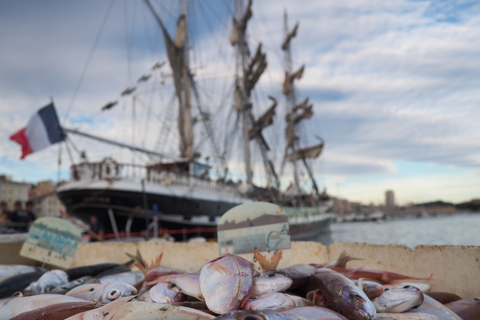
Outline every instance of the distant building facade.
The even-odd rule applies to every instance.
[[[394,192],[391,190],[387,190],[385,193],[385,204],[386,210],[387,212],[391,212],[394,210],[395,206]]]
[[[31,186],[30,184],[22,182],[18,182],[11,180],[11,178],[5,175],[0,175],[0,201],[6,201],[9,209],[13,209],[15,201],[20,200],[24,204],[28,199]]]
[[[65,211],[65,208],[54,192],[55,188],[53,181],[49,180],[40,182],[34,187],[30,193],[30,199],[34,204],[34,211],[37,217],[54,216],[59,216],[59,211]]]

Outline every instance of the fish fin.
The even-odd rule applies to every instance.
[[[364,260],[361,258],[352,257],[345,252],[347,251],[342,251],[340,255],[335,264],[336,267],[341,267],[345,268],[347,263],[350,261],[357,260]]]
[[[231,271],[219,264],[215,262],[214,262],[210,264],[211,265],[206,268],[211,269],[212,269],[217,271],[221,273],[227,273],[233,275],[235,274],[231,272]]]
[[[266,257],[257,250],[256,249],[253,253],[261,268],[263,273],[265,273],[275,269],[277,267],[273,267],[272,264],[271,259],[269,262],[268,259]]]
[[[276,252],[275,253],[272,257],[270,261],[271,261],[271,265],[272,269],[273,270],[277,269],[279,263],[282,257],[283,251],[284,250],[280,250]]]

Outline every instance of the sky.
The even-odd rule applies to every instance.
[[[397,204],[416,203],[440,200],[457,203],[480,197],[480,89],[480,5],[479,1],[431,0],[372,0],[290,1],[258,0],[253,3],[254,15],[247,30],[251,51],[261,42],[268,58],[268,67],[261,79],[253,101],[265,110],[268,106],[268,94],[276,97],[283,108],[285,98],[281,94],[284,70],[284,54],[279,48],[284,36],[283,15],[287,10],[290,29],[297,20],[301,24],[292,44],[292,60],[294,70],[304,64],[306,69],[302,79],[295,83],[298,101],[309,96],[316,114],[301,128],[312,144],[318,135],[326,142],[321,158],[312,163],[319,186],[332,195],[366,203],[383,204],[386,190],[394,190]],[[175,153],[176,147],[165,141],[169,135],[175,137],[174,108],[156,109],[147,106],[147,99],[138,97],[134,108],[130,110],[131,98],[119,97],[122,90],[132,85],[157,62],[165,61],[163,39],[155,20],[141,0],[25,1],[0,1],[0,172],[20,181],[33,182],[48,180],[68,179],[70,164],[79,160],[76,150],[86,150],[90,160],[99,160],[107,156],[140,163],[145,157],[69,134],[69,147],[56,145],[20,160],[20,147],[9,139],[10,135],[24,127],[34,113],[53,99],[62,125],[128,143],[139,144],[146,148]],[[231,91],[235,69],[235,54],[228,42],[234,5],[232,1],[197,1],[189,1],[191,63],[205,106],[212,114],[226,117],[233,102],[221,96]],[[154,75],[149,83],[138,85],[138,92],[154,91],[152,81],[164,87],[150,96],[160,105],[173,106],[168,64]],[[152,2],[172,34],[180,7],[175,1]],[[278,124],[265,131],[266,138],[281,144],[284,127]],[[102,105],[117,99],[119,104],[111,110],[100,112]],[[272,147],[274,161],[279,164],[282,147]],[[243,165],[239,161],[231,167],[232,175],[241,170]],[[284,111],[278,111],[277,120],[284,118]],[[287,180],[291,178],[291,169],[285,169]]]

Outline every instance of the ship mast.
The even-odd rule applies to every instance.
[[[180,137],[180,144],[179,146],[180,156],[192,161],[194,157],[193,146],[193,121],[191,112],[190,85],[190,75],[188,59],[188,51],[187,12],[186,1],[183,2],[183,12],[177,20],[177,26],[174,39],[171,38],[163,22],[159,16],[155,11],[149,0],[145,0],[148,7],[154,16],[163,32],[165,44],[170,65],[172,70],[176,95],[179,103],[179,108],[177,124]]]
[[[270,108],[255,121],[252,111],[251,93],[267,66],[266,54],[263,52],[261,42],[258,46],[253,56],[250,55],[246,34],[247,23],[253,14],[252,9],[252,1],[249,0],[245,12],[243,12],[242,0],[237,0],[237,17],[233,19],[233,26],[230,40],[231,44],[237,46],[236,99],[235,107],[241,116],[242,122],[242,131],[244,147],[244,159],[246,176],[248,185],[253,185],[252,178],[253,177],[251,159],[250,140],[255,140],[259,146],[268,179],[268,185],[277,188],[279,185],[278,177],[276,173],[272,162],[268,156],[269,147],[262,134],[262,130],[273,123],[273,118],[275,114],[275,109],[277,104],[276,99],[269,97],[273,102]]]
[[[313,116],[313,105],[309,103],[308,97],[298,105],[296,99],[294,81],[298,80],[302,77],[304,70],[304,66],[300,67],[297,71],[293,72],[291,55],[290,42],[292,38],[296,36],[299,24],[297,23],[293,29],[289,32],[288,25],[288,19],[286,11],[284,14],[284,21],[285,39],[281,47],[285,52],[285,78],[283,86],[283,92],[287,99],[287,113],[286,118],[287,126],[285,131],[286,141],[287,140],[283,164],[288,161],[293,163],[294,172],[295,196],[300,191],[299,182],[297,161],[302,160],[303,163],[311,180],[313,188],[318,196],[319,192],[313,173],[312,169],[307,162],[305,158],[317,158],[320,154],[323,148],[324,144],[323,140],[319,143],[315,145],[303,148],[299,147],[299,141],[297,126],[302,120],[308,119]]]

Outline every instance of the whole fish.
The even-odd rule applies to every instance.
[[[254,299],[249,299],[244,305],[243,309],[248,310],[278,310],[291,308],[298,307],[309,306],[313,306],[313,303],[309,300],[300,297],[282,293],[276,292],[263,295]]]
[[[258,277],[254,277],[254,283],[253,288],[252,297],[257,297],[268,293],[277,292],[283,292],[287,290],[293,284],[293,280],[279,273],[275,272],[267,272]]]
[[[82,303],[89,302],[82,299],[62,295],[54,294],[43,294],[39,295],[26,297],[18,297],[10,300],[2,306],[0,308],[0,320],[7,320],[25,312],[28,312],[36,309],[45,307],[53,304],[62,303]]]
[[[26,286],[25,291],[30,291],[34,295],[36,295],[44,293],[62,285],[68,283],[68,276],[66,272],[61,270],[56,269],[47,272],[42,275],[37,281],[33,282],[27,287]]]
[[[232,255],[225,255],[208,262],[202,266],[199,277],[200,283],[200,288],[208,308],[215,313],[221,314],[235,310],[240,309],[251,296],[253,289],[253,280],[254,268],[253,264],[241,257]]]
[[[237,311],[232,311],[228,313],[223,314],[214,320],[306,320],[309,318],[300,315],[296,315],[283,312],[279,312],[264,310],[266,311],[250,310],[235,310]]]
[[[46,271],[45,268],[37,271],[21,274],[15,275],[1,281],[0,284],[0,298],[9,297],[16,292],[21,291],[28,286],[33,282],[39,279]]]
[[[407,311],[414,308],[418,308],[423,302],[424,296],[421,290],[415,287],[409,287],[403,288],[385,289],[382,295],[372,300],[377,312],[381,313],[385,313],[396,312],[398,313]]]
[[[146,291],[137,298],[140,301],[152,302],[159,303],[170,304],[183,301],[187,298],[181,291],[179,287],[173,283],[162,282],[155,285],[147,291]]]
[[[343,275],[328,268],[318,269],[316,273],[311,277],[311,281],[315,283],[322,293],[329,307],[335,311],[340,313],[346,317],[358,320],[374,320],[376,316],[376,311],[373,304],[362,290],[349,279]]]
[[[87,284],[79,286],[69,291],[66,295],[83,299],[94,302],[105,303],[109,303],[120,298],[129,296],[136,295],[137,289],[129,284],[119,283],[115,283],[111,283],[99,284]]]
[[[463,319],[466,320],[476,320],[480,319],[480,297],[471,297],[468,298],[451,302],[445,305]]]
[[[319,320],[323,319],[327,319],[350,320],[342,315],[330,309],[322,307],[310,306],[303,307],[299,307],[285,310],[281,310],[280,312],[289,314],[293,315],[302,316],[308,319],[315,319]]]
[[[167,319],[176,320],[201,320],[214,319],[215,317],[210,314],[195,309],[165,304],[142,302],[144,301],[132,301],[133,297],[126,297],[105,305],[99,308],[74,315],[65,320],[133,320],[141,319],[144,320],[163,320]]]
[[[99,306],[94,303],[89,301],[85,301],[83,302],[78,302],[56,303],[46,306],[30,311],[24,312],[11,318],[10,320],[61,320],[79,313],[94,309]]]

